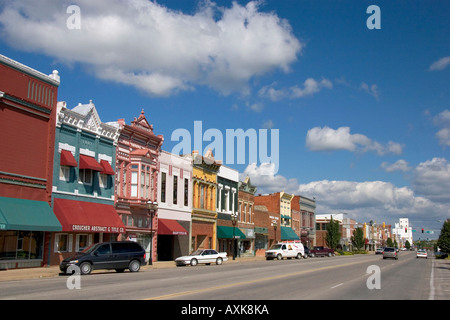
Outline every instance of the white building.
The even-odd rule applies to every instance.
[[[392,233],[400,248],[404,247],[407,240],[412,246],[413,243],[412,228],[409,223],[409,219],[407,218],[400,218],[398,223],[395,223],[395,225],[392,231]]]

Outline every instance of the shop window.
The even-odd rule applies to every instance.
[[[76,237],[76,252],[78,252],[82,251],[88,247],[92,244],[92,235],[84,234],[77,234]]]
[[[173,177],[173,204],[177,204],[178,190],[178,178],[175,174]]]
[[[161,202],[164,203],[166,202],[166,174],[167,173],[163,172],[161,174]]]
[[[189,184],[188,179],[185,178],[184,181],[184,206],[188,206],[188,188]]]
[[[69,234],[55,234],[55,241],[54,252],[72,252],[72,243],[73,235]]]

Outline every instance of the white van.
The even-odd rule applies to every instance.
[[[289,258],[287,259],[294,258],[299,259],[303,257],[306,258],[305,256],[304,247],[302,243],[297,240],[292,241],[283,241],[273,245],[269,250],[266,250],[265,254],[266,260],[270,260],[275,259],[280,260],[284,258]]]

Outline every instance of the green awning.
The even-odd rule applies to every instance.
[[[218,226],[217,229],[217,238],[220,239],[233,239],[233,230],[234,228],[234,238],[237,239],[246,239],[246,237],[244,233],[237,227],[233,228],[233,227],[225,226]]]
[[[62,227],[60,223],[47,202],[4,197],[0,197],[0,230],[15,230],[38,231],[61,231]]]
[[[281,240],[300,240],[299,236],[297,235],[293,229],[289,227],[285,227],[281,226]]]

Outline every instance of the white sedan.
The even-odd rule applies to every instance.
[[[424,249],[419,249],[417,252],[416,257],[419,258],[426,258],[427,260],[427,251]]]
[[[188,265],[195,266],[200,263],[208,264],[215,263],[220,266],[223,262],[228,260],[227,253],[225,252],[220,252],[220,253],[215,250],[211,249],[199,249],[190,254],[191,255],[179,257],[175,259],[175,265],[180,266]]]

